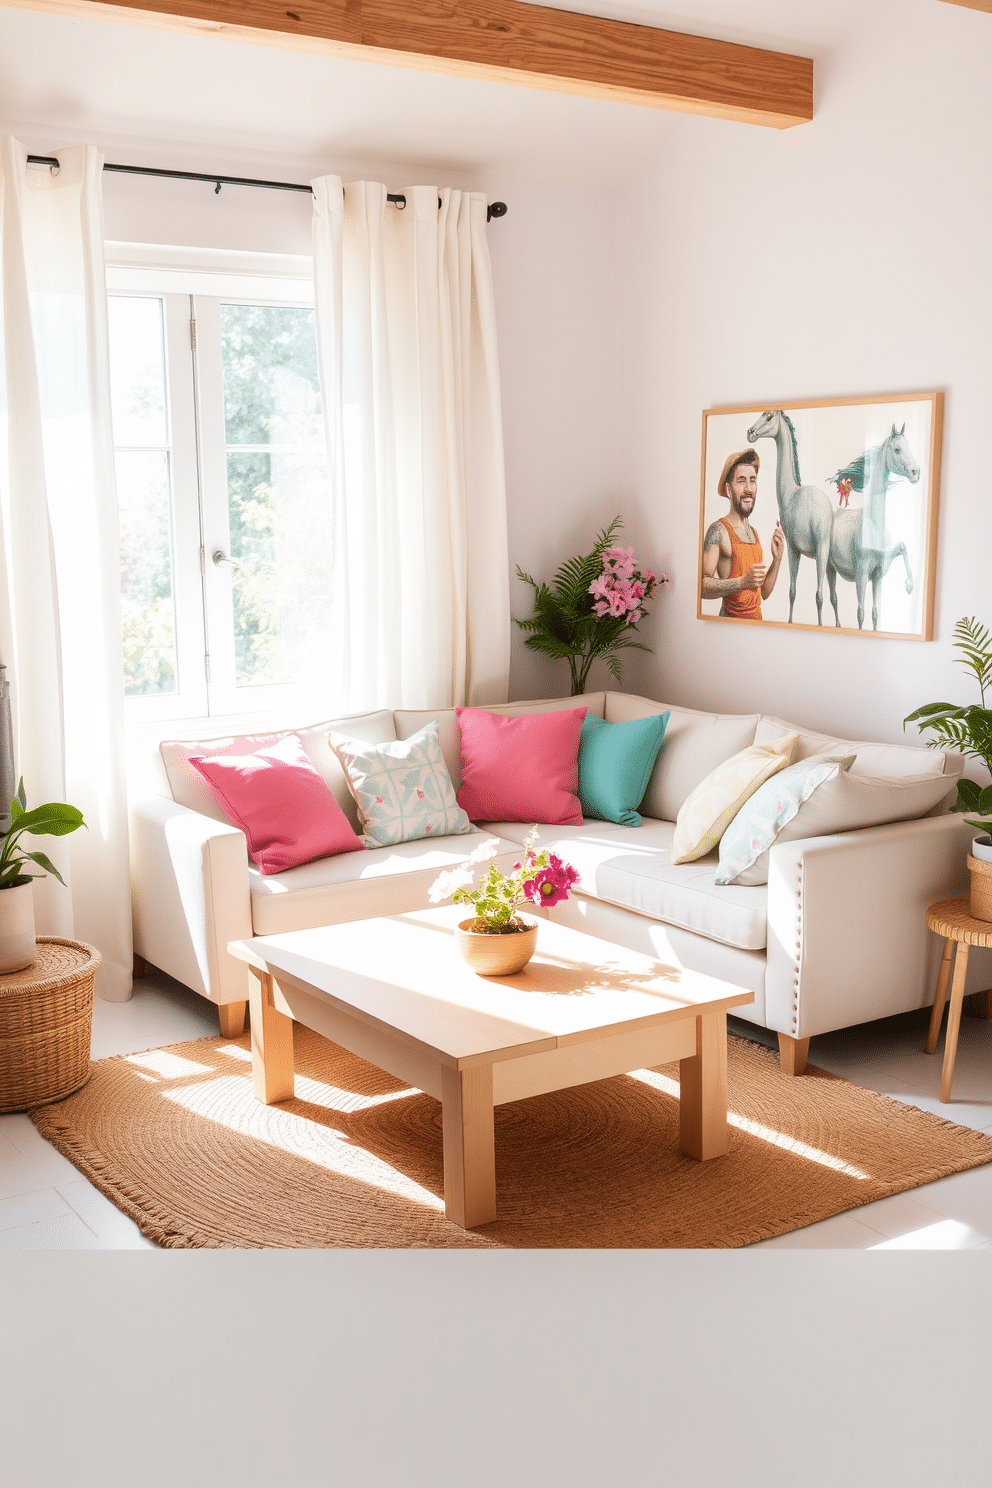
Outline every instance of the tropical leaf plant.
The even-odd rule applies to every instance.
[[[17,792],[10,804],[11,824],[2,838],[0,853],[0,890],[15,887],[29,882],[40,875],[26,872],[26,864],[32,863],[54,876],[64,885],[64,879],[46,854],[41,851],[24,851],[18,843],[23,834],[42,836],[61,836],[72,832],[84,824],[82,813],[75,807],[62,803],[48,803],[27,811],[23,777],[19,782]]]
[[[930,731],[936,736],[926,741],[930,748],[948,748],[980,761],[992,776],[992,710],[986,708],[986,690],[992,688],[992,634],[973,617],[964,617],[955,624],[953,645],[961,653],[955,660],[974,676],[979,686],[980,703],[964,706],[943,702],[930,703],[915,710],[904,719],[904,726],[913,721],[921,732]],[[958,812],[975,812],[980,819],[966,817],[967,824],[985,832],[992,824],[992,786],[984,787],[969,779],[958,781],[958,796],[951,809]]]
[[[620,653],[627,649],[651,650],[631,636],[638,620],[647,616],[641,600],[634,601],[624,614],[603,613],[605,601],[592,590],[610,571],[610,552],[616,552],[615,541],[624,524],[618,516],[598,534],[590,551],[568,560],[559,567],[550,584],[539,582],[518,566],[517,577],[534,590],[534,613],[530,618],[514,622],[527,633],[525,646],[554,660],[569,661],[572,696],[584,693],[592,661],[601,657],[615,682],[622,683],[623,662]],[[645,583],[644,599],[651,599],[668,576],[633,569],[633,558],[628,549],[628,565],[635,581]]]

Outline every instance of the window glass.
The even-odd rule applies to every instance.
[[[235,653],[235,682],[238,687],[306,681],[324,667],[330,642],[330,518],[313,310],[305,307],[224,304],[220,305],[230,553],[236,564],[231,574]]]
[[[162,305],[161,299],[112,295],[109,300],[111,379],[121,553],[121,581],[125,683],[125,696],[175,693],[177,689],[176,631],[174,602],[172,496]]]

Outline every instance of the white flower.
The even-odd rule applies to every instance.
[[[457,867],[451,870],[443,871],[438,877],[428,891],[429,902],[436,904],[450,897],[458,888],[470,886],[473,881],[473,875],[466,867]]]
[[[490,837],[476,849],[467,859],[467,863],[480,863],[496,856],[499,850],[499,845],[496,839]]]

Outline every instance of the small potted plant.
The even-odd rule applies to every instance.
[[[929,747],[945,747],[977,760],[992,774],[992,711],[985,706],[987,688],[992,687],[992,634],[973,617],[962,617],[955,626],[953,643],[960,653],[956,660],[976,677],[981,703],[964,706],[941,702],[924,705],[907,716],[903,723],[915,722],[920,731],[932,731],[937,738],[927,741]],[[974,917],[992,921],[992,837],[988,834],[992,823],[992,786],[983,787],[973,780],[963,778],[958,781],[957,797],[951,811],[976,813],[965,817],[966,823],[981,834],[973,840],[969,865],[972,877],[971,912]]]
[[[517,577],[534,588],[534,617],[514,622],[528,633],[525,646],[554,659],[567,659],[570,667],[572,696],[583,694],[593,660],[603,658],[614,681],[622,683],[622,651],[631,648],[649,652],[650,648],[632,638],[640,619],[646,618],[645,606],[670,577],[639,566],[632,549],[622,549],[613,543],[623,524],[619,516],[599,534],[590,552],[573,558],[559,567],[550,585],[539,583],[518,567]]]
[[[20,844],[21,835],[60,836],[68,834],[84,824],[81,812],[75,807],[62,803],[47,803],[28,812],[22,778],[10,806],[10,825],[0,836],[0,973],[25,969],[34,961],[36,953],[32,890],[32,880],[40,875],[24,871],[30,862],[64,883],[64,879],[44,852],[23,850]]]
[[[525,841],[523,855],[510,874],[504,874],[491,860],[499,850],[497,842],[491,839],[480,847],[461,866],[441,873],[429,890],[429,900],[435,904],[450,898],[456,903],[472,904],[476,914],[457,925],[456,942],[467,963],[480,975],[508,975],[521,970],[535,953],[538,923],[516,913],[526,902],[548,908],[566,899],[579,876],[576,870],[548,850],[534,851],[539,829],[534,825]],[[489,862],[478,889],[474,887],[474,865]]]

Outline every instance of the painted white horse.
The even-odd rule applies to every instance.
[[[800,556],[813,558],[817,570],[816,601],[818,624],[822,625],[823,585],[828,566],[833,516],[832,504],[828,495],[817,487],[802,484],[794,426],[786,413],[780,409],[765,412],[746,432],[749,444],[762,437],[774,438],[777,458],[776,487],[781,526],[785,540],[790,572],[789,605],[789,623],[793,619]]]
[[[872,585],[872,629],[879,630],[879,606],[881,582],[895,558],[900,555],[905,563],[907,595],[913,592],[913,578],[905,543],[890,544],[885,517],[886,493],[894,480],[905,479],[914,484],[919,482],[921,471],[905,439],[905,422],[898,432],[893,422],[890,436],[829,479],[836,483],[849,478],[855,490],[864,491],[864,503],[860,509],[845,508],[834,510],[828,569],[829,594],[834,609],[836,625],[840,626],[836,589],[836,575],[856,584],[858,627],[863,628],[867,583]]]

